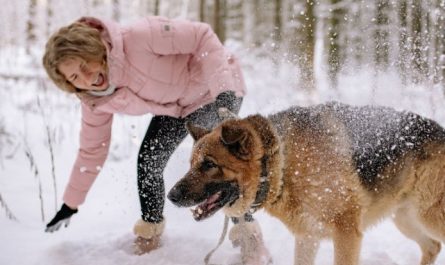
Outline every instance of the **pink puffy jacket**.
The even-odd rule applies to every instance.
[[[73,208],[83,203],[87,194],[105,161],[109,150],[113,113],[120,113],[132,115],[140,115],[148,113],[178,117],[185,117],[200,107],[213,101],[222,92],[229,90],[234,91],[238,97],[245,94],[245,84],[237,59],[225,49],[208,24],[157,17],[144,18],[128,26],[120,26],[113,22],[85,16],[81,21],[99,29],[107,49],[107,61],[109,69],[109,81],[118,88],[112,95],[100,97],[88,96],[81,96],[81,115],[80,148],[63,199],[66,204]]]

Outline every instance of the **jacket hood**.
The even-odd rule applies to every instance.
[[[91,27],[98,29],[101,33],[102,42],[103,42],[107,50],[107,57],[108,73],[112,72],[115,74],[113,76],[109,75],[109,80],[112,84],[116,84],[118,79],[119,81],[122,77],[122,71],[113,71],[112,68],[116,67],[116,63],[122,60],[125,56],[123,46],[123,38],[121,28],[119,24],[111,20],[99,18],[91,17],[81,17],[78,22],[84,23]],[[77,96],[91,107],[93,107],[98,104],[106,102],[109,100],[109,97],[99,97],[85,94],[81,94]]]
[[[98,29],[101,33],[102,40],[105,42],[107,49],[107,53],[111,54],[114,57],[124,57],[123,50],[123,39],[120,26],[116,22],[109,20],[105,19],[101,19],[93,17],[83,17],[78,20],[78,22],[84,23],[94,28]]]

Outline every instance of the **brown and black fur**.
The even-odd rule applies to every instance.
[[[445,130],[435,122],[410,112],[398,112],[390,108],[370,106],[356,107],[338,103],[329,103],[306,108],[298,106],[267,117],[255,115],[242,119],[228,119],[211,131],[189,125],[189,130],[196,141],[193,150],[190,170],[171,190],[168,196],[177,206],[191,206],[201,203],[217,192],[218,206],[196,219],[208,217],[221,206],[227,215],[238,217],[249,211],[256,198],[261,176],[267,176],[268,192],[260,207],[283,222],[295,236],[295,264],[313,264],[320,239],[331,238],[334,244],[334,264],[339,265],[358,264],[363,233],[367,227],[392,214],[395,223],[401,232],[418,243],[422,251],[421,264],[433,264],[445,239]]]

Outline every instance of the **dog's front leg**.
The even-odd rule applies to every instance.
[[[309,235],[302,235],[298,236],[295,236],[294,262],[295,265],[313,265],[315,261],[315,257],[317,253],[319,246],[319,239],[313,236]]]
[[[334,265],[358,265],[362,238],[362,234],[358,227],[356,222],[353,221],[349,223],[343,222],[341,224],[334,228],[333,240],[334,246]]]

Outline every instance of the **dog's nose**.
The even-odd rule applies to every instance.
[[[184,197],[184,190],[180,185],[176,185],[170,190],[167,196],[168,199],[176,205],[179,205],[181,201]]]

